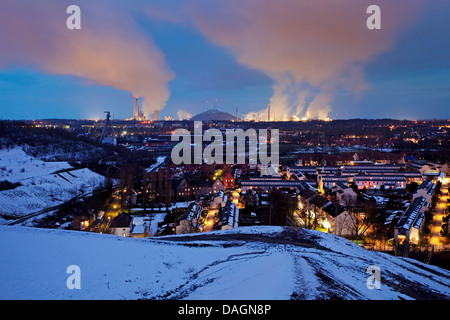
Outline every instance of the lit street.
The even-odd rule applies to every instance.
[[[447,200],[449,196],[448,195],[448,179],[445,179],[441,187],[441,194],[438,202],[436,207],[436,211],[433,217],[431,228],[430,239],[430,244],[439,246],[441,245],[440,238],[444,238],[440,234],[441,229],[442,221],[446,214],[446,210],[449,204]]]
[[[121,197],[119,192],[117,195],[113,193],[108,205],[102,218],[102,221],[99,228],[99,231],[103,233],[107,231],[112,220],[115,217],[121,212]]]
[[[212,231],[215,223],[216,215],[218,212],[218,210],[216,209],[210,209],[207,216],[205,219],[205,227],[204,232],[207,232]]]

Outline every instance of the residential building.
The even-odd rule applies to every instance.
[[[405,176],[379,175],[362,175],[354,177],[354,184],[360,189],[381,188],[382,185],[387,189],[405,189],[407,182]]]
[[[175,227],[175,233],[178,234],[192,233],[196,231],[201,228],[200,220],[203,209],[200,203],[196,202],[191,202],[181,215],[177,221]]]
[[[227,196],[223,191],[219,191],[213,195],[209,205],[210,208],[215,208],[224,207],[227,202]]]
[[[149,222],[146,217],[142,216],[134,216],[132,220],[132,231],[130,235],[131,237],[136,238],[144,238],[149,236]]]
[[[236,206],[232,201],[228,201],[222,208],[219,213],[219,220],[218,220],[216,229],[223,230],[235,228],[239,226],[239,210]]]
[[[132,226],[132,216],[129,215],[123,212],[117,216],[113,219],[109,227],[110,233],[111,234],[118,236],[127,237],[129,237],[131,232]]]
[[[72,221],[73,228],[74,230],[89,231],[91,223],[91,219],[89,214],[75,214],[73,217],[73,223]]]
[[[416,197],[407,209],[403,213],[400,217],[395,228],[395,245],[396,255],[401,255],[405,256],[408,254],[411,244],[418,244],[419,236],[419,230],[422,228],[424,219],[424,212],[427,207],[425,205],[426,199],[423,197]]]
[[[288,177],[289,177],[294,174],[300,175],[300,176],[304,175],[308,175],[313,176],[320,174],[337,174],[340,168],[341,167],[335,166],[292,166],[286,168],[286,173]]]
[[[212,193],[216,193],[220,191],[224,191],[226,189],[223,182],[218,178],[219,179],[216,179],[212,185]],[[234,186],[234,181],[233,184]]]
[[[356,203],[357,198],[357,194],[353,191],[353,189],[349,187],[346,183],[342,182],[337,182],[331,189],[331,191],[336,193],[336,199],[340,205],[345,207],[355,205]]]
[[[347,184],[348,180],[347,176],[333,175],[335,174],[331,175],[319,174],[317,178],[318,188],[320,192],[324,192],[326,188],[327,189],[330,189],[335,186],[339,182]]]
[[[340,213],[335,217],[334,226],[334,234],[338,236],[351,236],[355,234],[356,226],[355,219],[357,219],[357,217],[349,213],[348,211],[344,210],[344,211]]]
[[[235,187],[235,180],[231,172],[228,172],[222,179],[222,180],[224,187],[225,190],[234,189]]]
[[[431,201],[435,188],[435,183],[432,182],[434,181],[429,180],[421,183],[416,191],[413,195],[413,199],[420,197],[424,197],[425,198],[427,203],[431,203]]]
[[[287,180],[264,178],[260,178],[262,179],[257,178],[255,179],[251,178],[250,180],[241,180],[241,192],[244,193],[248,190],[254,190],[264,192],[268,192],[275,189],[286,188],[293,189],[298,188],[296,189],[302,190],[311,186],[306,181],[292,180]]]
[[[355,172],[364,174],[373,173],[379,173],[391,171],[399,171],[407,169],[405,164],[384,165],[386,164],[373,164],[361,165],[355,164],[357,165],[344,165],[342,169],[342,172]]]
[[[181,198],[190,199],[194,199],[204,195],[210,195],[224,190],[224,185],[220,179],[206,181],[199,178],[183,178],[175,187],[175,192],[177,197]]]

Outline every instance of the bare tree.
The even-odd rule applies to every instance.
[[[354,236],[355,238],[359,238],[365,235],[369,228],[373,226],[376,221],[375,217],[377,212],[376,204],[366,204],[360,209],[355,206],[347,208],[347,211],[353,216]]]
[[[343,194],[341,197],[341,205],[346,208],[346,211],[350,214],[341,225],[351,225],[353,230],[353,237],[357,239],[365,235],[367,231],[371,228],[376,221],[375,217],[377,212],[376,204],[373,202],[365,202],[359,206],[357,199],[348,194]]]
[[[317,215],[315,211],[308,201],[307,203],[302,204],[301,209],[299,213],[299,215],[303,223],[304,228],[309,229],[314,229],[316,228],[318,224],[318,220]]]

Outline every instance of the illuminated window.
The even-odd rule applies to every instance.
[[[398,241],[399,245],[403,245],[406,238],[406,236],[404,235],[399,235],[398,237]]]

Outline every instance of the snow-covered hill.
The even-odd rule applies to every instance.
[[[66,162],[45,162],[26,154],[20,146],[9,150],[7,149],[0,150],[0,181],[8,181],[12,183],[21,183],[18,187],[13,189],[0,191],[0,214],[8,216],[20,216],[41,210],[42,209],[60,204],[82,193],[89,192],[104,183],[104,177],[87,169],[75,169]]]
[[[247,227],[207,233],[144,239],[121,238],[116,236],[69,231],[0,226],[0,299],[231,299],[396,299],[405,298],[428,299],[450,299],[450,272],[439,268],[408,259],[403,259],[380,253],[367,251],[344,239],[320,232],[288,229],[280,227]],[[371,265],[378,266],[381,272],[380,289],[369,289],[366,282],[369,277],[365,270]],[[65,273],[70,265],[79,265],[81,289],[67,289],[66,282],[71,274]]]

